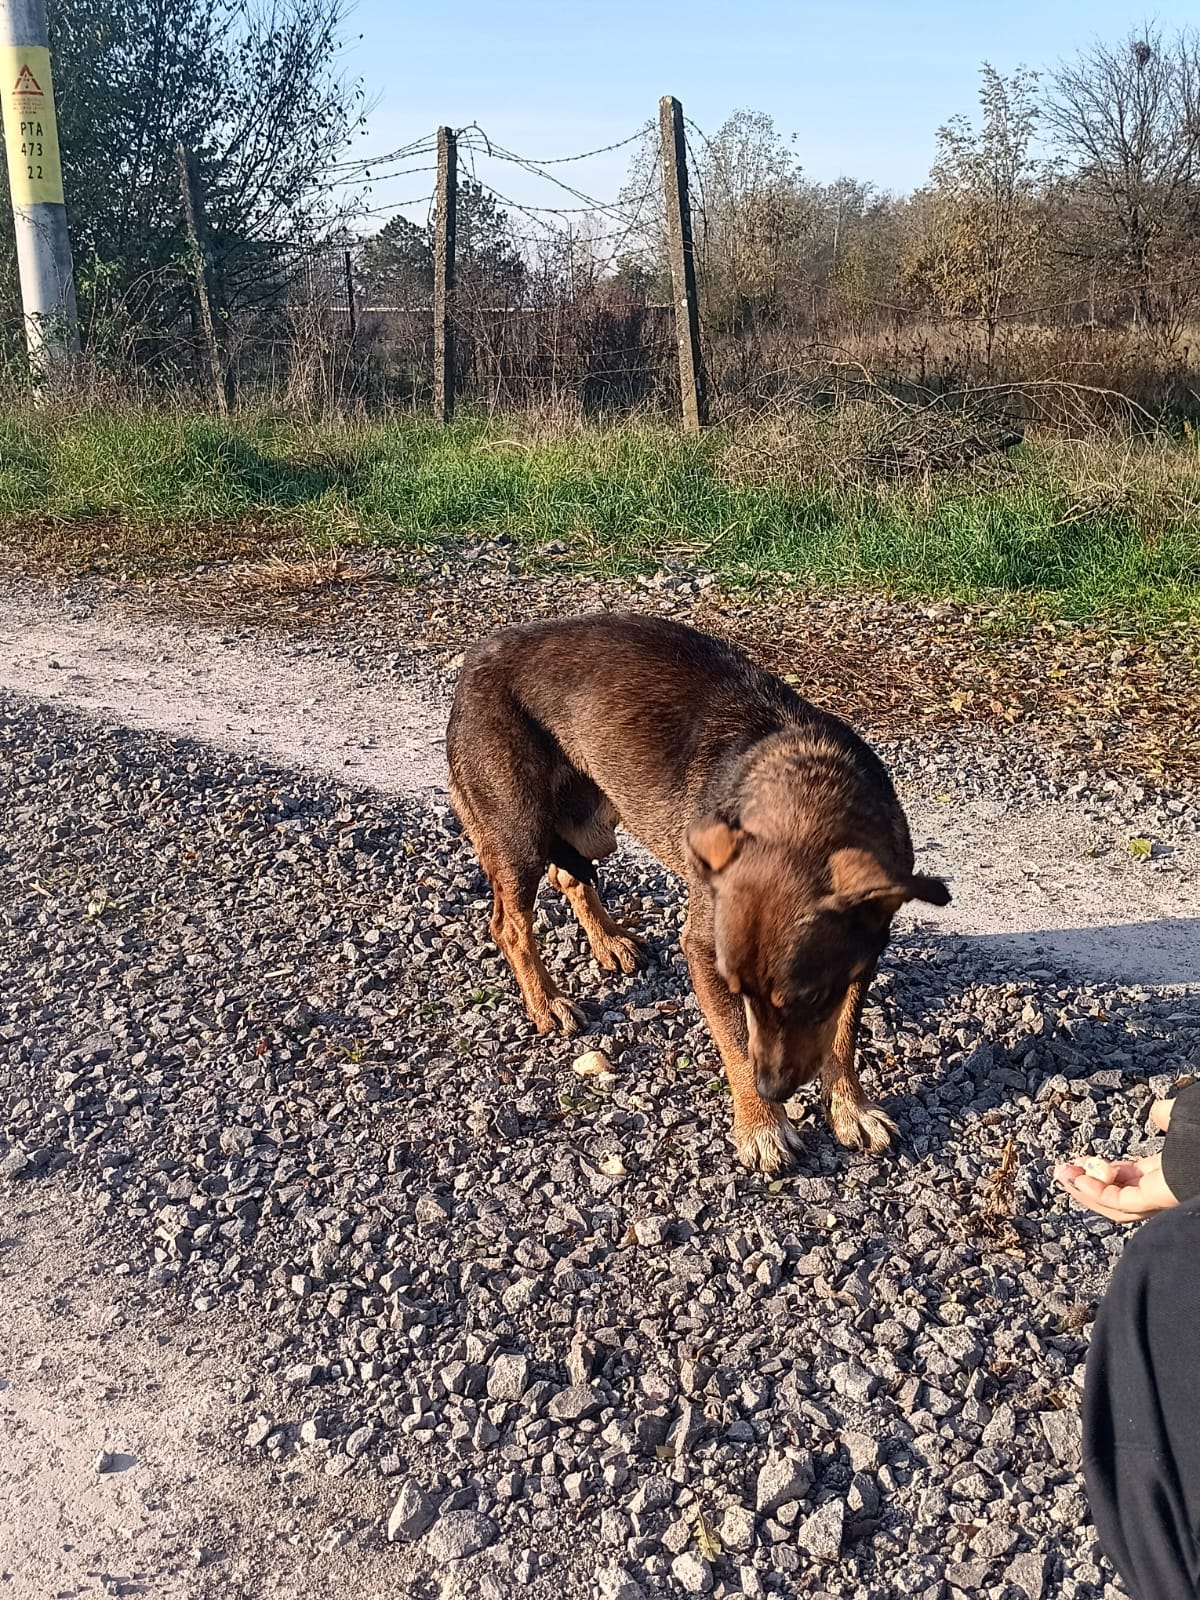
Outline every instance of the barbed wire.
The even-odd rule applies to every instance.
[[[479,149],[469,139],[470,133],[477,133],[488,157],[514,163],[565,189],[594,209],[605,209],[609,204],[574,188],[542,169],[551,166],[577,163],[624,148],[644,137],[654,124],[649,119],[630,134],[607,145],[564,156],[550,157],[527,157],[510,150],[491,138],[481,126],[473,122],[456,131],[456,141],[460,150]],[[335,163],[327,170],[342,175],[339,181],[344,182],[350,174],[374,172],[381,177],[392,177],[399,174],[380,171],[395,162],[435,152],[437,145],[437,135],[427,135],[383,154]]]
[[[335,172],[361,171],[373,167],[380,167],[396,161],[433,153],[437,147],[436,137],[426,136],[381,156],[361,158],[351,161],[333,163],[328,170]]]
[[[487,154],[493,159],[509,162],[561,189],[583,204],[577,207],[538,207],[537,209],[550,213],[566,214],[583,210],[600,211],[615,215],[623,215],[623,208],[617,203],[603,201],[581,189],[558,178],[554,174],[544,171],[541,166],[505,149],[492,141],[488,141]]]
[[[634,132],[621,140],[608,145],[574,155],[557,157],[537,158],[530,157],[516,158],[509,155],[501,155],[501,159],[518,159],[538,167],[572,163],[588,159],[623,148],[643,137],[654,124],[651,118]],[[492,150],[500,155],[500,147],[492,144]]]
[[[597,200],[567,185],[558,185],[585,203],[575,206],[551,206],[505,199],[503,203],[519,207],[530,215],[563,216],[602,213],[622,216],[620,209],[607,202]],[[472,161],[471,170],[472,180],[495,194],[500,198],[504,198],[494,186],[480,179]],[[473,149],[470,154],[479,153]],[[531,172],[536,169],[525,168]],[[524,167],[525,163],[516,163]]]
[[[553,223],[542,221],[541,213],[544,208],[530,207],[506,196],[489,184],[484,184],[472,176],[479,188],[503,204],[523,214],[545,231],[560,233],[564,231]]]
[[[620,238],[635,228],[643,206],[641,199],[632,211],[626,203],[606,200],[560,178],[545,168],[577,163],[612,153],[645,138],[654,128],[650,118],[631,133],[609,144],[562,156],[531,158],[512,150],[492,138],[479,124],[469,124],[457,131],[457,147],[474,183],[479,184],[501,203],[545,230],[551,226],[543,218],[561,219],[597,213],[619,224],[611,236]],[[437,135],[426,135],[380,155],[361,157],[333,164],[329,170],[328,187],[344,189],[356,176],[372,183],[386,183],[400,177],[436,170],[436,164],[421,164],[396,167],[396,163],[411,162],[412,158],[433,154],[437,147]],[[512,165],[569,195],[576,205],[548,205],[527,200],[518,202],[481,179],[477,165],[478,156]],[[427,203],[427,222],[436,199],[423,196],[408,200],[384,203],[358,211],[361,216],[385,215]]]
[[[435,194],[426,193],[403,201],[391,202],[375,207],[366,207],[355,211],[355,217],[364,217],[390,215],[398,211],[423,204],[427,204],[437,199]]]
[[[437,165],[434,163],[404,168],[400,170],[386,175],[388,181],[397,178],[438,171]]]
[[[653,163],[645,186],[637,204],[634,215],[618,244],[603,263],[598,264],[598,270],[603,271],[615,266],[622,251],[635,231],[641,225],[641,218],[651,194],[656,186],[658,175],[656,167],[659,163]]]

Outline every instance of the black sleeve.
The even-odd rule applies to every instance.
[[[1162,1174],[1168,1186],[1178,1201],[1182,1202],[1200,1194],[1200,1080],[1177,1093],[1162,1153]]]
[[[1200,1200],[1194,1199],[1145,1222],[1128,1242],[1100,1306],[1089,1349],[1083,1405],[1083,1464],[1089,1502],[1102,1546],[1136,1600],[1195,1600],[1200,1593],[1200,1387],[1196,1379],[1196,1330],[1200,1325]]]

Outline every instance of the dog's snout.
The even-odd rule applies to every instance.
[[[758,1094],[766,1101],[781,1103],[790,1098],[792,1091],[791,1085],[782,1073],[772,1068],[759,1066],[755,1070],[755,1083]]]
[[[797,1037],[778,1027],[767,1025],[747,1006],[749,1056],[757,1092],[765,1101],[784,1103],[802,1086],[812,1081],[820,1069],[821,1051],[810,1039]]]
[[[765,1100],[782,1104],[792,1097],[798,1089],[811,1082],[819,1069],[819,1061],[775,1065],[757,1061],[754,1063],[755,1083],[758,1094]]]

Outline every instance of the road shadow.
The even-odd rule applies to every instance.
[[[929,927],[897,938],[886,961],[895,981],[882,1001],[884,1036],[864,1039],[864,1058],[884,1079],[883,1102],[918,1155],[936,1155],[982,1116],[1057,1092],[1062,1081],[1085,1080],[1115,1096],[1158,1076],[1194,1073],[1197,1032],[1200,1027],[1200,966],[1193,954],[1200,941],[1200,918],[1169,918],[1140,923],[983,936],[956,933],[941,939]],[[943,1013],[959,1014],[961,992],[983,986],[1003,990],[1015,983],[1022,995],[962,1049],[942,1038],[925,1059],[909,1057],[910,1075],[898,1085],[886,1065],[892,1046],[889,1028],[916,1029],[934,1041]],[[1109,1131],[1103,1096],[1093,1138],[1106,1139]],[[1112,1005],[1112,1016],[1105,1006],[1106,990],[1134,989]],[[1139,986],[1168,992],[1136,993]]]
[[[988,935],[958,934],[965,955],[994,958],[998,970],[1018,978],[1032,970],[1050,968],[1066,970],[1084,981],[1163,986],[1200,985],[1200,917],[1169,917],[1148,921],[1084,927],[1052,928]]]

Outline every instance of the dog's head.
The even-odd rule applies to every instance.
[[[688,831],[687,842],[694,869],[713,889],[716,961],[720,976],[745,1007],[749,1054],[760,1096],[780,1103],[814,1078],[833,1045],[839,1016],[851,984],[869,972],[887,944],[892,918],[903,903],[914,899],[945,906],[951,897],[944,881],[915,873],[896,881],[868,850],[838,849],[819,863],[781,842],[763,839],[715,815],[697,821]]]

